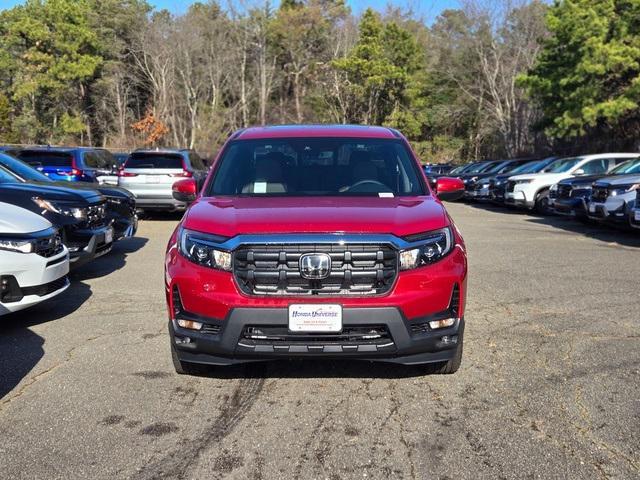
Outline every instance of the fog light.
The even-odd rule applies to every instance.
[[[180,327],[188,329],[197,330],[201,330],[203,324],[199,322],[189,320],[179,319],[178,318],[177,322]]]
[[[455,344],[456,344],[458,340],[458,336],[456,335],[452,335],[454,336],[445,336],[441,337],[441,342],[446,345]]]
[[[176,345],[177,344],[187,344],[191,343],[191,339],[188,337],[182,337],[176,336],[174,337]]]
[[[433,329],[438,329],[452,326],[455,323],[456,319],[454,318],[446,318],[448,319],[430,321],[429,324],[432,330]]]

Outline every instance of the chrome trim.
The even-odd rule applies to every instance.
[[[242,245],[266,245],[289,244],[359,244],[386,244],[390,245],[396,249],[401,250],[422,245],[424,241],[407,242],[406,240],[391,234],[345,234],[338,233],[334,234],[270,234],[258,235],[254,234],[240,235],[230,238],[214,246],[224,250],[232,251]]]

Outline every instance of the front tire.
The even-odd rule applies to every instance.
[[[549,191],[545,190],[537,194],[535,202],[535,206],[534,208],[537,213],[543,215],[550,215],[551,213],[549,202]]]

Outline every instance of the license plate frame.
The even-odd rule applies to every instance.
[[[105,244],[109,244],[113,242],[114,233],[113,228],[109,227],[105,232],[104,236],[104,240]]]
[[[343,324],[343,313],[342,306],[338,304],[290,304],[288,310],[288,328],[291,333],[338,333],[342,332]]]

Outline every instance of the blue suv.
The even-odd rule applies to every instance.
[[[100,178],[114,176],[117,170],[117,159],[106,149],[90,147],[17,147],[5,149],[5,151],[27,163],[54,181],[89,182],[95,183],[99,182]]]

